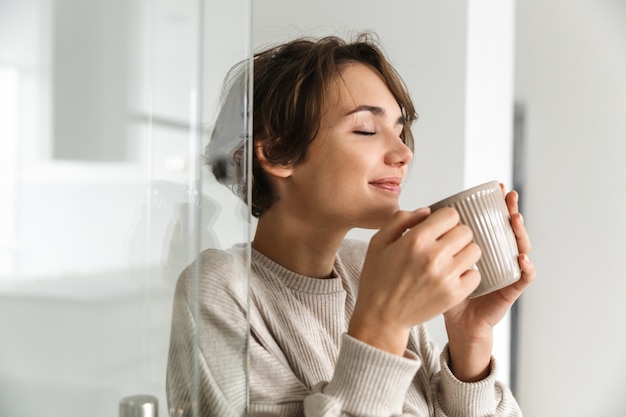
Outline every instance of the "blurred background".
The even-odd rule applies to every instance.
[[[221,84],[231,65],[250,56],[250,10],[248,0],[231,0],[222,4],[192,0],[0,0],[0,416],[117,416],[121,399],[147,393],[158,400],[159,415],[166,416],[165,375],[174,285],[182,269],[195,259],[201,248],[226,247],[248,239],[250,229],[245,207],[209,176],[200,159],[219,99]]]
[[[205,247],[225,248],[248,239],[254,228],[245,206],[209,175],[200,158],[216,113],[222,80],[230,67],[259,48],[301,35],[350,34],[373,29],[412,93],[421,120],[415,125],[416,157],[402,197],[402,208],[413,209],[480,182],[497,179],[520,191],[524,216],[535,246],[531,255],[539,272],[537,280],[498,329],[497,356],[501,379],[512,385],[526,416],[625,416],[626,358],[626,318],[624,257],[626,228],[626,53],[626,3],[622,0],[523,0],[435,2],[423,0],[398,0],[390,4],[367,0],[299,2],[283,0],[111,0],[0,0],[0,416],[116,416],[121,398],[146,393],[158,398],[160,415],[165,415],[165,376],[173,286],[180,271]],[[440,319],[430,323],[434,339],[446,343]],[[368,238],[372,232],[354,231],[354,237]]]

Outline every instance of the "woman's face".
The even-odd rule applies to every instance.
[[[331,99],[322,119],[319,133],[310,145],[306,161],[294,168],[287,182],[286,194],[280,196],[279,202],[294,205],[291,209],[306,216],[307,221],[330,226],[378,228],[397,210],[401,188],[400,184],[406,173],[408,164],[412,158],[412,153],[399,136],[403,129],[401,109],[378,72],[365,64],[351,63],[345,65],[336,96]]]

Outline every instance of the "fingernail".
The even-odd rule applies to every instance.
[[[426,214],[430,213],[431,210],[430,207],[423,207],[415,210],[414,211],[415,214]]]

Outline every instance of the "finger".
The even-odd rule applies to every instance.
[[[526,254],[521,254],[519,258],[519,262],[522,273],[521,278],[517,281],[509,286],[502,289],[502,295],[512,303],[516,300],[529,285],[535,280],[536,276],[535,266]]]
[[[387,245],[394,242],[404,234],[409,229],[422,221],[430,215],[430,208],[426,207],[411,212],[409,211],[399,211],[395,213],[391,220],[386,224],[372,237],[371,241],[373,242]]]
[[[510,215],[512,215],[519,212],[519,196],[517,192],[515,191],[511,191],[505,195],[505,201]]]
[[[536,272],[534,263],[530,259],[526,253],[522,253],[519,258],[519,262],[522,273],[522,279],[529,284],[536,279]]]
[[[519,196],[516,191],[512,191],[506,194],[505,199],[511,218],[511,225],[515,235],[518,246],[519,253],[529,253],[531,249],[530,239],[524,224],[523,216],[519,212]]]
[[[472,242],[473,236],[472,230],[467,226],[462,224],[458,224],[443,235],[438,239],[438,243],[450,256],[455,256],[469,244]]]
[[[461,287],[464,294],[463,298],[465,298],[471,294],[478,286],[480,284],[481,278],[479,271],[476,269],[471,268],[462,273],[460,277]]]
[[[443,207],[430,214],[426,219],[411,229],[407,234],[407,238],[415,238],[422,234],[426,239],[437,240],[443,236],[447,232],[458,225],[460,220],[459,213],[454,208],[448,207]]]
[[[520,213],[516,213],[511,216],[511,226],[515,235],[518,247],[519,253],[528,253],[532,250],[530,239],[527,230],[524,225],[524,221],[523,217]]]
[[[459,276],[463,274],[468,270],[474,270],[474,266],[479,260],[482,254],[480,247],[476,244],[472,242],[466,246],[454,256],[454,260],[457,268],[456,272]]]

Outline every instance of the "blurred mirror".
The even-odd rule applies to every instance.
[[[169,414],[165,388],[175,283],[182,272],[206,248],[222,248],[247,239],[250,227],[245,207],[230,191],[216,186],[201,159],[220,99],[220,86],[229,68],[249,55],[250,9],[247,1],[211,2],[198,1],[144,0],[102,2],[95,0],[0,0],[0,334],[0,416],[112,416],[132,413],[139,400],[163,417]],[[245,390],[244,377],[231,381]]]

